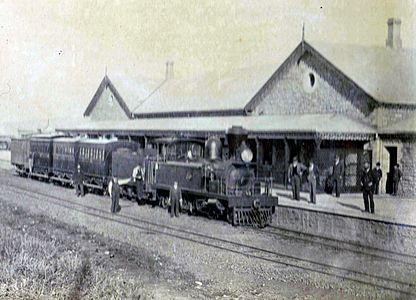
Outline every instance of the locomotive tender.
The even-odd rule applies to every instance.
[[[157,139],[143,148],[139,148],[137,143],[114,139],[97,139],[63,136],[58,134],[44,135],[35,135],[29,138],[12,139],[11,147],[13,164],[20,175],[32,176],[68,185],[72,184],[75,168],[79,164],[84,175],[84,185],[91,190],[107,191],[111,178],[118,177],[123,183],[121,194],[131,199],[150,202],[154,205],[169,206],[169,190],[177,180],[182,192],[181,212],[201,213],[213,218],[225,218],[234,225],[255,225],[264,226],[270,224],[278,201],[271,195],[272,180],[268,178],[255,178],[255,165],[251,162],[254,154],[247,145],[247,131],[240,127],[233,127],[228,130],[226,138],[223,143],[218,137],[212,137],[205,140],[167,138]],[[224,148],[229,153],[223,153]]]

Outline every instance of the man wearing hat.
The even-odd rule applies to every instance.
[[[374,193],[376,196],[379,192],[379,184],[381,180],[382,176],[382,171],[380,167],[380,162],[378,162],[377,161],[376,166],[373,170],[374,175],[376,182],[375,180],[374,187]]]
[[[301,181],[302,175],[306,168],[303,164],[299,163],[297,157],[295,156],[292,163],[290,164],[288,172],[288,181],[290,185],[291,183],[292,189],[292,198],[295,200],[300,200],[300,191]]]
[[[175,181],[173,186],[170,190],[170,197],[169,195],[171,205],[170,206],[170,213],[171,217],[175,217],[173,216],[179,217],[180,202],[182,202],[182,196],[180,188],[178,187],[178,183],[179,182]]]
[[[373,191],[373,187],[374,183],[376,180],[373,172],[371,172],[369,163],[365,162],[364,166],[364,170],[362,172],[360,180],[361,186],[363,193],[363,195],[365,211],[366,212],[374,214],[374,210]]]
[[[335,190],[336,197],[340,197],[340,190],[342,182],[342,177],[344,173],[344,168],[343,164],[340,160],[340,159],[339,155],[336,155],[335,158],[332,171],[332,183],[333,187]]]
[[[315,166],[314,162],[311,160],[309,164],[308,173],[307,180],[308,178],[309,189],[310,197],[310,201],[312,204],[316,204],[316,188],[317,182],[319,179],[319,170],[317,166]]]
[[[82,173],[80,164],[78,164],[76,169],[74,173],[73,179],[75,187],[77,197],[81,196],[82,197],[84,196],[84,192],[83,177],[83,173]]]
[[[111,212],[113,213],[117,213],[121,210],[121,206],[119,205],[120,191],[120,186],[119,181],[117,177],[114,177],[112,180],[112,184],[110,188],[111,194],[110,194],[112,202],[111,203]]]
[[[397,163],[394,167],[393,178],[393,194],[391,195],[395,196],[397,195],[400,181],[402,176],[402,173],[400,169],[400,165],[398,164]]]

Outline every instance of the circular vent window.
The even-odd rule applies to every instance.
[[[309,73],[309,79],[310,83],[309,81],[311,87],[313,88],[315,84],[315,75],[313,73]]]
[[[306,73],[303,80],[303,86],[305,91],[309,93],[315,90],[316,86],[317,86],[318,76],[313,72],[310,71]]]

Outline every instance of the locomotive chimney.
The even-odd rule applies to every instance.
[[[248,136],[248,132],[243,127],[239,126],[232,126],[227,132],[227,136],[229,151],[229,157],[231,158],[235,158],[238,147],[240,146],[242,142],[247,140]]]

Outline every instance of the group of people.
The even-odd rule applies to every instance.
[[[376,168],[370,171],[370,164],[367,162],[365,162],[363,171],[360,177],[360,181],[363,193],[365,212],[374,214],[374,205],[373,194],[379,194],[379,184],[382,177],[382,171],[380,167],[380,163],[376,163]],[[392,180],[393,186],[392,195],[395,196],[397,195],[400,182],[402,175],[399,163],[394,166],[393,176]]]
[[[299,162],[296,156],[293,159],[293,163],[289,165],[288,174],[288,183],[291,184],[292,190],[292,199],[299,201],[300,199],[300,193],[302,182],[302,178],[305,173],[309,190],[309,196],[311,204],[316,204],[316,198],[317,184],[319,181],[320,171],[318,167],[314,163],[312,159],[307,167],[303,164]],[[339,161],[339,157],[337,155],[333,166],[333,170],[331,178],[331,187],[332,185],[331,194],[334,189],[336,197],[340,197],[340,191],[342,175],[344,171],[343,166]]]
[[[308,167],[298,161],[298,159],[295,155],[293,162],[289,165],[288,174],[288,183],[291,184],[292,190],[292,199],[300,201],[300,192],[302,180],[302,176],[306,174],[309,190],[310,203],[316,204],[316,189],[319,178],[320,171],[313,161],[310,161]],[[360,184],[362,189],[364,202],[364,212],[375,214],[373,195],[379,193],[380,182],[383,175],[379,162],[377,163],[375,168],[371,171],[369,162],[364,162],[364,168],[360,174]],[[336,155],[332,168],[332,172],[327,181],[326,191],[332,194],[335,190],[335,197],[340,197],[342,182],[342,178],[344,174],[344,165],[340,161],[340,157]],[[392,195],[397,195],[402,173],[398,164],[394,165],[393,184],[393,190]]]

